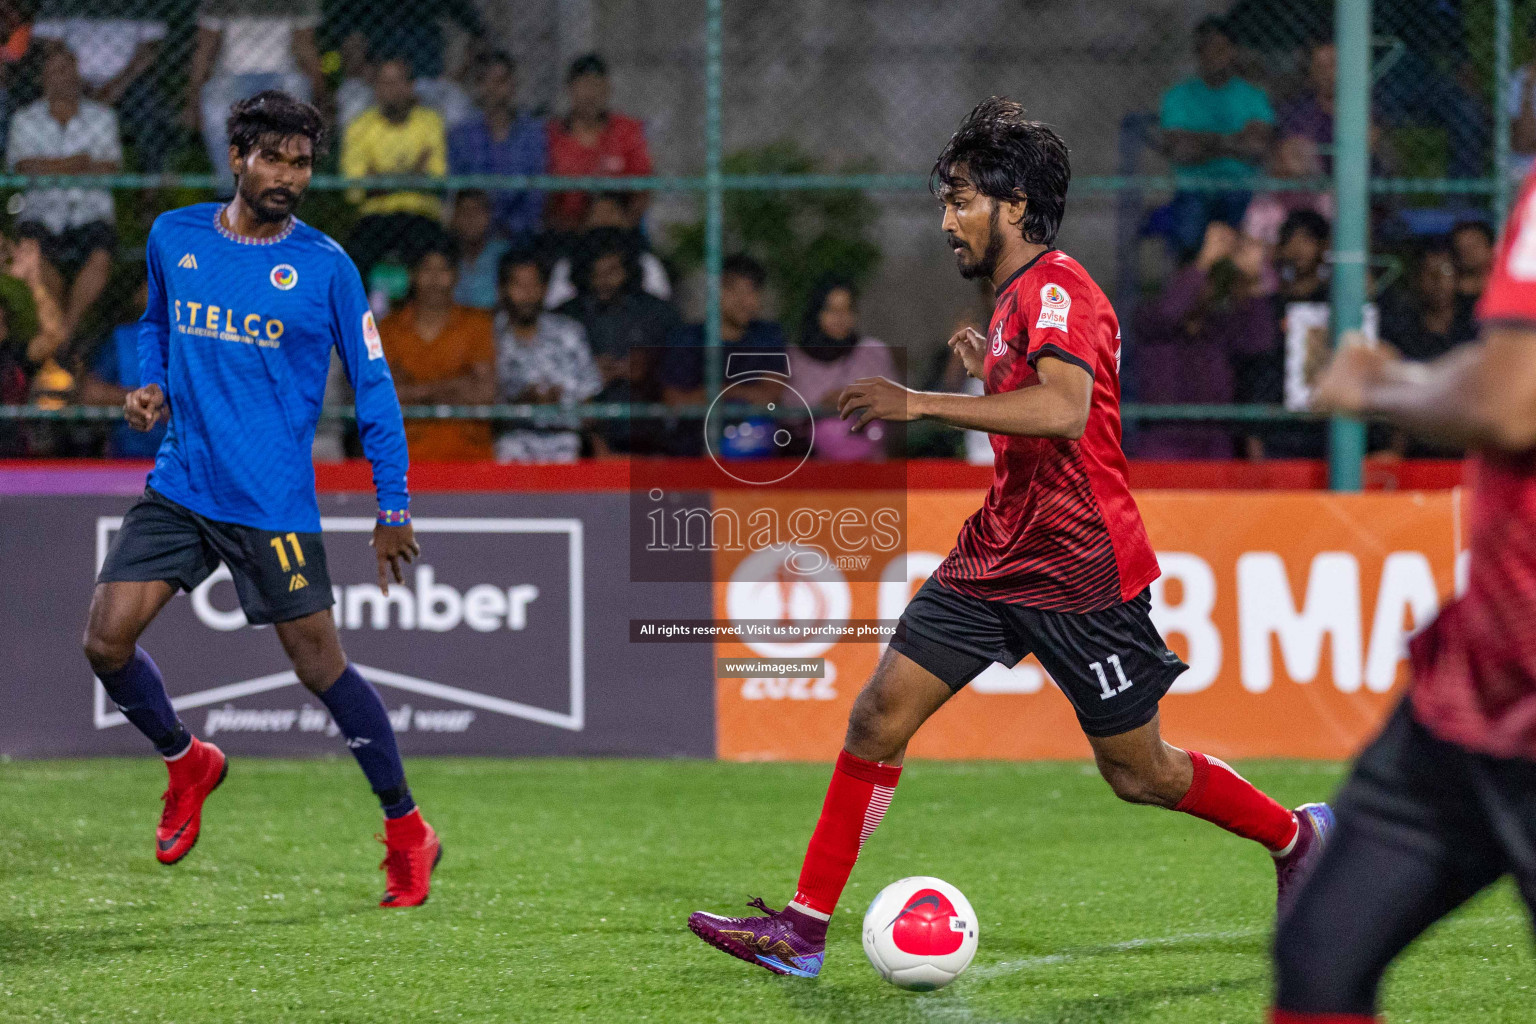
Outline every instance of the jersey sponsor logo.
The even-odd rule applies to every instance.
[[[1007,347],[1003,335],[1003,324],[999,323],[994,332],[991,344],[990,350],[992,357],[1001,357],[1005,352]]]
[[[380,336],[371,311],[365,311],[362,316],[362,332],[368,354],[369,360],[375,360],[383,357],[383,350]]]
[[[274,266],[271,270],[269,275],[271,284],[280,291],[288,291],[295,287],[298,281],[298,275],[296,270],[292,265],[284,263]]]
[[[1064,332],[1068,332],[1068,316],[1072,300],[1064,288],[1053,283],[1048,283],[1040,289],[1041,310],[1035,328],[1054,328]]]
[[[258,345],[262,347],[277,348],[285,329],[283,321],[257,313],[242,313],[226,306],[181,299],[176,299],[173,305],[174,322],[179,333]]]
[[[186,252],[177,263],[178,268],[197,270],[198,266],[195,255],[190,252]]]
[[[296,573],[291,577],[287,590],[291,593],[301,589],[305,588],[309,585],[307,580],[302,573]]]

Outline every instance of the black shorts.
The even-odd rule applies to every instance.
[[[146,487],[144,496],[129,510],[111,544],[97,582],[164,581],[189,592],[207,579],[222,562],[229,568],[241,607],[252,625],[289,621],[331,608],[334,601],[321,534],[271,531],[211,520]]]
[[[1409,700],[1402,701],[1382,732],[1363,752],[1335,804],[1341,825],[1376,837],[1390,845],[1445,865],[1467,882],[1480,887],[1507,873],[1514,873],[1524,884],[1536,887],[1536,761],[1497,758],[1478,754],[1436,737],[1413,717]]]
[[[993,662],[1012,667],[1032,652],[1073,705],[1085,734],[1097,737],[1119,735],[1144,725],[1156,716],[1159,700],[1187,666],[1169,649],[1150,619],[1150,594],[1147,590],[1125,603],[1101,611],[1079,614],[1057,612],[968,596],[949,589],[930,577],[911,601],[899,621],[891,647],[929,671],[957,692]]]
[[[95,250],[105,250],[109,255],[117,248],[116,228],[105,222],[94,222],[66,229],[56,235],[39,222],[24,221],[17,224],[15,230],[18,237],[37,239],[44,259],[55,266],[72,272],[78,270]]]
[[[1488,757],[1437,738],[1415,720],[1405,700],[1363,754],[1334,802],[1338,824],[1292,910],[1280,919],[1275,941],[1277,1006],[1299,1013],[1370,1015],[1375,1012],[1379,982],[1389,963],[1431,925],[1506,874],[1513,874],[1526,905],[1536,913],[1536,761]]]

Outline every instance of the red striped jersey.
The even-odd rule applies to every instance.
[[[1074,614],[1102,610],[1136,597],[1160,572],[1128,485],[1119,414],[1119,323],[1106,295],[1076,261],[1057,250],[1046,250],[1000,286],[989,329],[984,382],[987,395],[1039,386],[1035,362],[1044,355],[1078,365],[1093,376],[1091,405],[1085,431],[1079,440],[993,435],[994,477],[984,505],[965,522],[952,552],[933,575],[942,585],[971,596]]]
[[[1440,738],[1488,755],[1536,760],[1536,451],[1514,456],[1483,452],[1472,461],[1473,489],[1467,534],[1470,563],[1465,594],[1445,607],[1435,621],[1411,642],[1414,712],[1421,723]],[[1477,316],[1485,326],[1514,326],[1536,332],[1536,176],[1528,176],[1509,218]]]

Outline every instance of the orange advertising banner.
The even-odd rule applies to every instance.
[[[1456,585],[1460,544],[1459,492],[1375,493],[1182,491],[1142,493],[1136,496],[1164,574],[1152,587],[1153,620],[1190,667],[1161,704],[1165,737],[1225,758],[1267,757],[1344,758],[1356,752],[1399,698],[1406,679],[1405,640],[1429,621]],[[823,658],[822,678],[729,678],[717,680],[717,753],[723,759],[831,760],[840,748],[849,708],[882,652],[880,643],[815,639],[792,642],[746,640],[717,643],[719,658]],[[768,580],[744,571],[751,555],[719,553],[714,614],[720,619],[895,620],[916,589],[946,555],[961,524],[981,502],[980,492],[914,490],[904,496],[909,548],[858,574],[823,571],[816,579]],[[932,758],[1040,759],[1090,756],[1070,704],[1031,657],[1014,667],[992,665],[925,724],[909,748],[909,756]]]

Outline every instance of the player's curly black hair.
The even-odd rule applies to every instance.
[[[280,90],[265,90],[232,105],[226,124],[228,139],[242,157],[265,139],[284,139],[294,136],[302,136],[310,140],[318,157],[327,139],[322,117],[314,106]]]
[[[979,103],[962,122],[937,159],[930,176],[930,188],[937,196],[965,186],[1001,202],[1024,200],[1028,204],[1020,225],[1025,241],[1049,246],[1054,240],[1062,220],[1071,173],[1067,145],[1051,126],[1026,118],[1021,103],[995,95]]]

